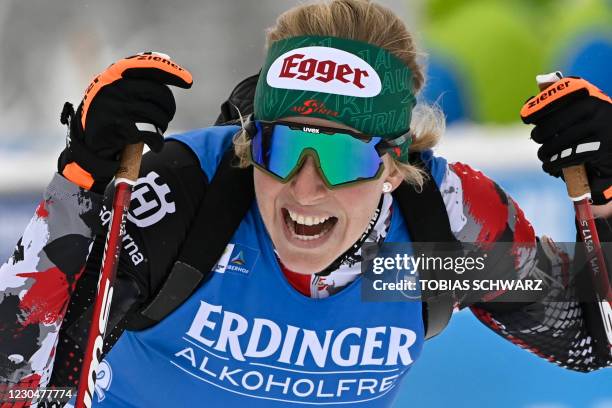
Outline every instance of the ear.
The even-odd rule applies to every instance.
[[[384,181],[391,183],[393,187],[391,191],[395,190],[404,180],[403,174],[399,170],[391,157],[387,155],[385,161],[385,165],[388,170],[388,174],[384,179]]]

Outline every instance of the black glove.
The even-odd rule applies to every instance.
[[[116,62],[95,78],[86,90],[85,95],[75,114],[70,103],[66,103],[61,116],[61,122],[69,125],[69,137],[67,146],[60,156],[58,162],[58,172],[68,179],[84,188],[101,193],[117,171],[121,152],[126,145],[141,142],[145,143],[154,151],[160,151],[163,146],[163,134],[174,116],[176,109],[174,97],[167,84],[189,89],[192,84],[191,74],[164,55],[150,52],[136,55]]]
[[[584,164],[589,178],[593,202],[601,205],[612,199],[612,138],[612,99],[584,79],[567,77],[556,82],[536,96],[529,99],[521,111],[521,116],[524,122],[536,125],[530,134],[533,140],[542,145],[538,151],[538,157],[543,163],[542,170],[555,177],[562,176],[562,169],[571,165]]]

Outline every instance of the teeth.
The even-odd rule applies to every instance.
[[[296,222],[299,224],[309,226],[321,224],[331,218],[330,216],[324,217],[319,217],[307,216],[299,215],[293,211],[287,210],[292,221]]]
[[[320,238],[322,234],[318,234],[311,236],[306,236],[294,234],[294,237],[300,240],[307,241],[314,240]]]
[[[299,224],[306,225],[316,225],[324,222],[332,217],[325,217],[323,218],[299,215],[293,212],[288,210],[289,216],[291,220]],[[301,235],[296,233],[295,225],[290,222],[288,226],[294,238],[304,241],[309,241],[318,239],[329,232],[331,229],[331,227],[326,228],[318,234],[314,235]]]

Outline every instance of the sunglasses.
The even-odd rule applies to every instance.
[[[348,130],[280,121],[271,122],[255,121],[250,123],[251,137],[250,159],[254,166],[284,183],[290,180],[299,170],[308,155],[313,158],[326,186],[331,189],[379,178],[384,168],[382,156],[394,147],[379,137],[367,136]]]

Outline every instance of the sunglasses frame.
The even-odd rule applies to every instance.
[[[320,176],[327,188],[331,190],[346,187],[365,182],[379,179],[384,169],[383,155],[393,149],[393,145],[387,144],[383,139],[374,146],[380,158],[379,168],[374,176],[346,182],[338,184],[331,184],[324,172],[322,168],[319,156],[315,149],[311,148],[307,148],[303,149],[294,167],[287,176],[283,178],[256,162],[253,158],[252,147],[253,140],[258,131],[256,123],[261,126],[262,136],[265,137],[264,131],[269,131],[269,138],[275,125],[279,125],[286,126],[292,129],[296,129],[306,127],[318,129],[320,133],[333,134],[343,134],[351,136],[364,142],[369,142],[374,136],[370,136],[346,129],[341,129],[330,127],[285,121],[254,121],[249,123],[250,129],[249,133],[251,144],[248,150],[248,158],[252,165],[270,176],[284,184],[290,181],[301,168],[308,155],[312,157],[318,170]]]

